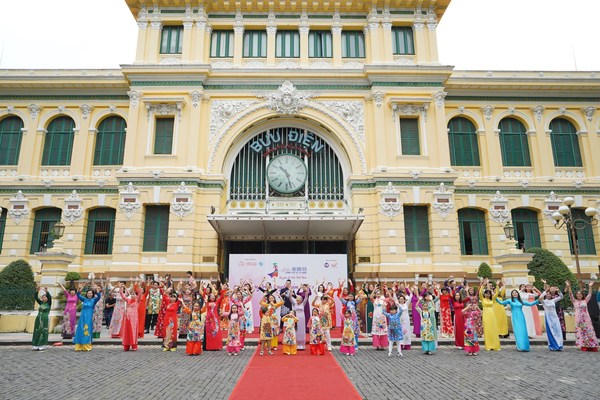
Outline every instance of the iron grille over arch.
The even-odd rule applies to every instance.
[[[342,167],[335,151],[324,139],[310,129],[289,127],[278,127],[265,130],[249,139],[236,156],[230,173],[230,200],[267,200],[271,198],[301,197],[310,200],[344,200],[344,179]],[[293,193],[285,194],[279,193],[269,186],[267,178],[267,168],[269,161],[282,154],[291,154],[304,160],[308,171],[308,177],[303,188]]]

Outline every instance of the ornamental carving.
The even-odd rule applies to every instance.
[[[195,90],[191,92],[190,93],[191,98],[192,102],[192,106],[196,108],[199,104],[202,96],[200,92],[196,90]]]
[[[193,209],[193,202],[191,198],[192,193],[186,186],[185,182],[181,182],[177,190],[173,191],[173,198],[171,204],[171,213],[177,215],[181,218],[192,213]]]
[[[546,208],[542,211],[543,215],[547,218],[554,224],[557,222],[552,218],[552,214],[557,211],[562,204],[562,199],[558,198],[554,191],[551,191],[549,195],[546,197],[545,201]]]
[[[14,224],[19,224],[23,219],[29,215],[30,210],[28,206],[29,201],[24,195],[20,189],[15,196],[9,200],[11,205],[7,212],[9,217],[16,223]]]
[[[596,109],[596,107],[588,106],[590,107],[586,107],[582,108],[582,111],[588,120],[588,121],[592,121],[594,113]]]
[[[296,114],[308,104],[309,100],[317,96],[318,92],[302,91],[297,90],[290,81],[285,81],[276,91],[268,92],[261,92],[256,94],[257,97],[265,100],[269,108],[279,114],[286,115]]]
[[[434,99],[438,108],[442,108],[444,107],[444,103],[447,92],[439,91],[441,92],[437,92],[434,96]]]
[[[538,122],[541,121],[543,115],[544,109],[544,107],[540,105],[536,106],[537,107],[532,108],[533,113],[535,117]]]
[[[214,143],[217,132],[232,118],[241,114],[245,110],[259,102],[248,100],[216,100],[211,102],[210,131],[209,143]]]
[[[76,222],[83,218],[84,211],[81,205],[83,201],[74,189],[71,194],[65,200],[65,208],[63,209],[62,218],[70,223],[71,225]]]
[[[487,105],[489,106],[482,107],[481,109],[484,116],[487,120],[490,120],[494,111],[495,107],[491,106]]]
[[[42,110],[43,108],[41,105],[31,104],[27,106],[27,107],[30,113],[32,120],[35,120]]]
[[[402,213],[403,209],[403,205],[400,201],[400,192],[393,186],[391,182],[388,182],[387,186],[382,193],[380,203],[380,214],[393,218]]]
[[[508,199],[504,198],[500,191],[496,191],[495,195],[491,202],[492,206],[489,211],[490,211],[491,219],[496,222],[503,225],[508,221],[510,216],[510,212],[508,208]]]
[[[435,200],[431,207],[440,215],[442,219],[446,219],[450,212],[454,211],[454,205],[452,201],[453,192],[449,192],[443,181],[434,193],[434,198]]]
[[[130,103],[132,108],[136,108],[139,103],[140,97],[141,97],[141,93],[134,90],[132,91],[128,91],[127,93],[130,99]]]
[[[352,127],[357,135],[363,143],[365,142],[364,127],[364,105],[362,101],[321,101],[317,102],[341,117],[347,123]]]
[[[183,102],[178,102],[173,104],[164,103],[158,104],[147,104],[146,108],[148,112],[148,119],[150,120],[152,114],[164,116],[167,115],[177,115],[179,121],[181,118],[181,113],[183,106]]]
[[[377,91],[379,92],[375,92],[372,94],[375,104],[379,109],[383,103],[383,102],[385,95],[383,92]]]
[[[120,192],[120,198],[119,207],[120,211],[124,213],[128,220],[141,208],[141,204],[139,201],[140,192],[137,189],[130,181],[124,190]]]
[[[82,117],[83,119],[87,119],[90,115],[92,111],[94,108],[94,106],[91,106],[87,104],[84,104],[80,106],[81,114],[82,112]]]

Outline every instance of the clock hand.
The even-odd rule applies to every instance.
[[[289,180],[290,176],[289,172],[285,169],[283,167],[279,166],[278,168],[283,171],[287,178],[288,178]]]

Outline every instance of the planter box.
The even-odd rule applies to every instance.
[[[0,313],[0,333],[9,333],[22,332],[33,333],[37,311],[29,310],[31,311],[6,311]],[[61,322],[63,316],[55,315],[49,315],[49,332],[52,333],[55,327]]]

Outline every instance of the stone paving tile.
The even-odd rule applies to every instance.
[[[184,347],[180,345],[176,352],[161,352],[160,346],[143,346],[136,352],[123,352],[120,346],[95,346],[90,353],[74,353],[72,346],[56,347],[40,352],[23,347],[1,347],[0,352],[0,399],[18,400],[23,399],[99,400],[172,399],[184,399],[189,400],[210,398],[212,400],[227,399],[230,395],[256,348],[248,346],[239,356],[228,356],[224,351],[204,352],[199,356],[186,356]]]
[[[363,399],[392,399],[396,400],[437,399],[533,400],[542,399],[600,399],[600,385],[598,381],[598,366],[600,362],[600,353],[585,353],[574,347],[567,348],[562,352],[551,352],[541,346],[533,347],[530,353],[519,353],[514,346],[503,346],[500,352],[487,352],[483,350],[478,357],[467,357],[463,351],[447,345],[438,349],[437,354],[429,356],[423,355],[418,347],[404,353],[404,358],[387,356],[387,351],[379,351],[363,346],[355,357],[349,357],[334,351],[335,357]]]

